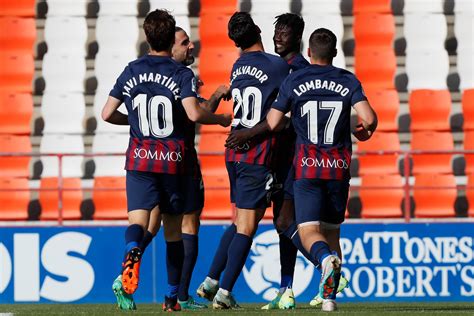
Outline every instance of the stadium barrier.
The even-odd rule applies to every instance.
[[[404,192],[403,201],[403,218],[407,223],[412,220],[410,212],[411,205],[410,196],[414,188],[410,180],[411,172],[410,163],[412,156],[423,155],[474,155],[474,150],[377,150],[371,151],[358,151],[353,153],[353,156],[374,156],[397,155],[403,160],[403,171],[404,183],[403,188]],[[65,188],[63,184],[63,176],[62,171],[63,159],[66,157],[82,157],[87,158],[113,156],[124,156],[120,153],[96,153],[90,154],[64,153],[60,154],[56,153],[0,153],[0,157],[58,157],[58,183],[57,188],[36,188],[22,189],[8,188],[10,189],[0,188],[0,191],[58,191],[58,216],[57,223],[59,226],[63,225],[63,195],[65,191],[90,191],[94,190],[99,191],[120,191],[125,189],[109,188]],[[416,190],[432,190],[435,192],[438,190],[455,189],[464,191],[469,190],[474,190],[474,187],[463,185],[458,185],[454,186],[417,186]],[[400,187],[394,186],[364,186],[351,184],[350,191],[371,190],[390,190],[397,189]],[[211,152],[201,152],[198,156],[212,156],[223,155],[223,153]],[[206,190],[213,190],[226,189],[221,187],[206,187]],[[231,212],[235,212],[234,207]]]
[[[474,302],[474,256],[473,223],[459,222],[429,223],[402,223],[350,222],[342,226],[341,245],[344,256],[343,272],[350,281],[350,287],[337,297],[342,302],[415,302],[437,301],[452,302]],[[111,289],[111,284],[119,272],[124,246],[123,236],[126,226],[107,226],[91,222],[80,221],[60,227],[0,227],[0,303],[114,303],[115,299]],[[279,286],[280,271],[278,237],[272,225],[267,223],[260,226],[254,239],[250,254],[234,289],[236,299],[241,303],[262,302],[272,299]],[[139,288],[134,297],[138,303],[161,302],[167,288],[166,281],[165,243],[161,231],[144,254],[140,271],[141,275]],[[192,295],[206,275],[221,235],[226,228],[226,224],[213,221],[202,224],[199,238],[200,250],[190,289]],[[299,306],[306,305],[318,291],[319,273],[300,253],[296,261],[294,289]]]

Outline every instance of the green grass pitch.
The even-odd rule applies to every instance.
[[[373,315],[434,315],[474,315],[474,303],[366,303],[362,304],[348,303],[345,304],[341,303],[338,311],[331,314],[358,315],[370,316]],[[107,315],[141,315],[164,314],[159,304],[140,304],[137,311],[120,311],[112,304],[16,304],[14,305],[0,305],[0,316],[4,313],[16,315],[96,315],[102,316]],[[308,315],[312,314],[329,315],[329,314],[302,304],[295,310],[287,311],[282,310],[270,311],[264,311],[260,310],[261,304],[244,304],[242,310],[237,310],[217,311],[210,309],[202,311],[186,311],[180,312],[180,314],[211,315],[221,314],[242,315]]]

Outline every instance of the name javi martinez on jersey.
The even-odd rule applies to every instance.
[[[151,73],[142,73],[138,75],[138,81],[136,76],[131,77],[126,83],[126,84],[123,88],[122,94],[126,96],[131,97],[130,91],[139,84],[153,82],[162,85],[171,91],[175,96],[179,95],[180,90],[176,82],[172,78],[158,73],[154,73],[150,72]]]

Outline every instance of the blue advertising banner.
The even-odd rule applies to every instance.
[[[441,223],[381,224],[361,223],[357,224],[344,224],[342,228],[341,247],[344,254],[343,263],[343,273],[350,281],[350,286],[337,300],[348,302],[417,301],[474,301],[474,272],[473,223]],[[0,303],[39,302],[114,303],[114,298],[111,287],[113,281],[119,273],[124,248],[123,235],[126,227],[58,227],[0,228]],[[247,261],[234,289],[234,294],[239,302],[262,302],[272,299],[279,287],[280,275],[278,237],[271,225],[261,225],[256,235]],[[162,302],[166,288],[165,243],[160,233],[145,253],[140,270],[140,285],[135,295],[136,302]],[[199,255],[190,289],[192,295],[207,273],[220,238],[226,227],[222,225],[202,225],[199,239]],[[308,302],[317,292],[320,273],[300,254],[296,262],[294,289],[298,303]]]

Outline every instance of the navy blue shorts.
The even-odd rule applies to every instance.
[[[345,212],[347,204],[349,189],[349,180],[304,179],[299,179],[294,182],[295,205],[295,214],[297,225],[313,223],[325,223],[335,225],[341,224],[345,218]]]
[[[195,211],[201,212],[204,206],[204,186],[203,182],[202,177],[186,177],[184,184],[185,200],[184,213],[187,214],[197,212]]]
[[[246,209],[265,209],[270,206],[270,202],[272,190],[273,178],[271,171],[267,166],[250,164],[239,162],[226,162],[226,167],[228,172],[230,183],[230,194],[231,202],[235,204],[237,208]]]
[[[133,171],[128,170],[126,177],[127,207],[129,211],[140,209],[151,210],[159,204],[161,213],[176,214],[180,214],[184,213],[185,199],[183,193],[183,181],[186,177],[179,175],[175,175],[151,172]]]

